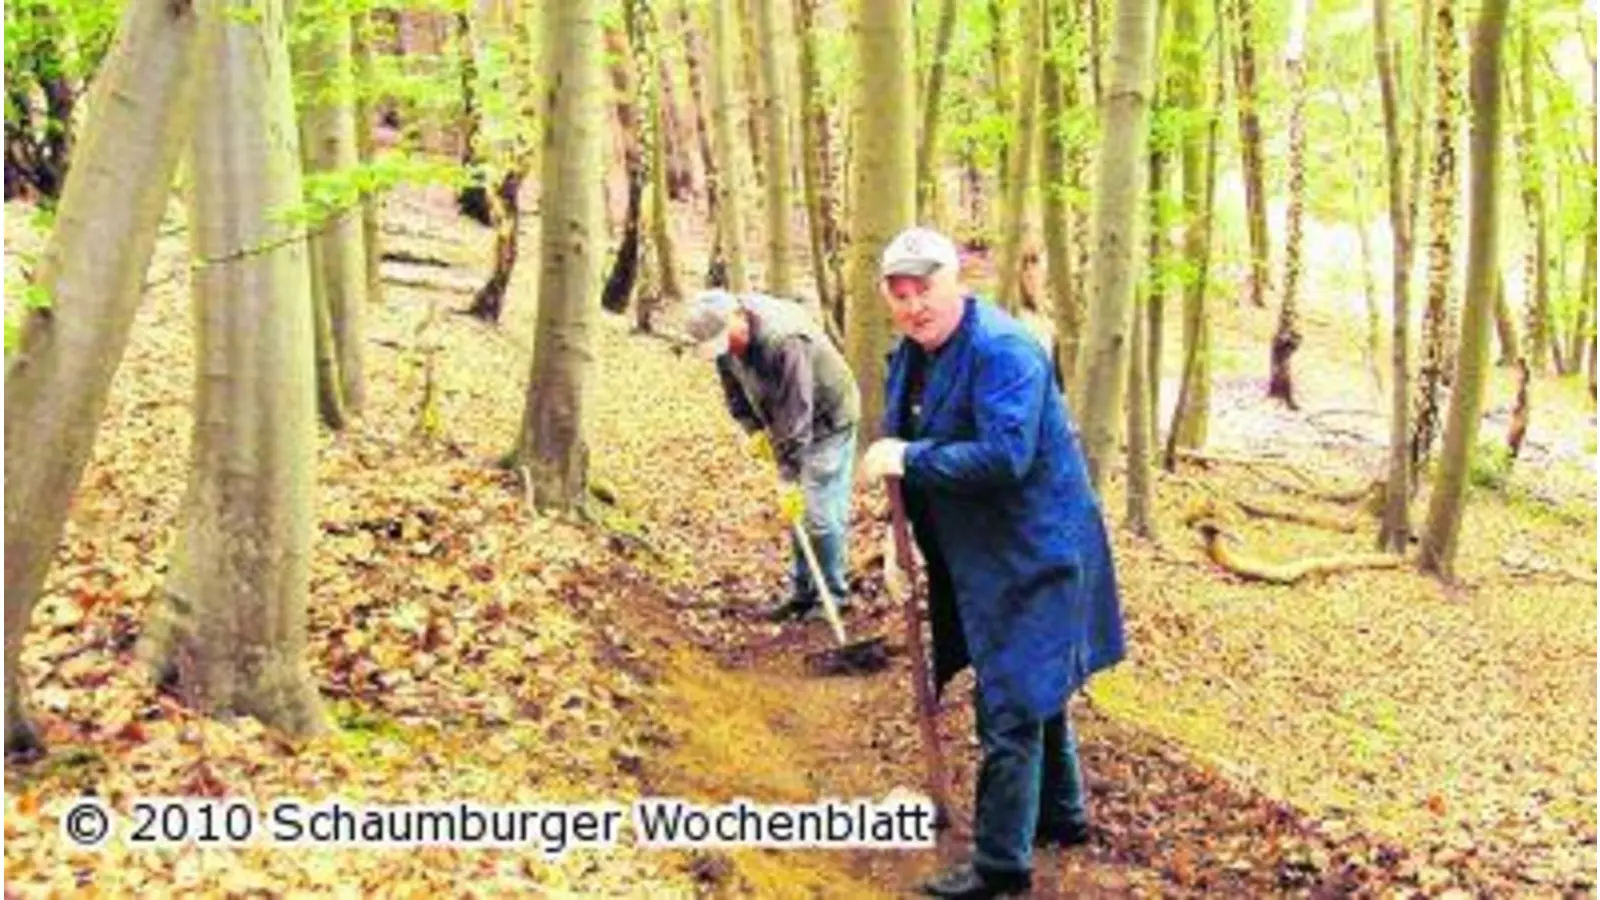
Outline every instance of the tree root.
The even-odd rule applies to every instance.
[[[1402,557],[1385,554],[1355,554],[1305,559],[1284,563],[1276,563],[1251,557],[1232,549],[1227,543],[1238,540],[1230,535],[1213,519],[1202,519],[1197,525],[1208,555],[1218,565],[1243,579],[1276,584],[1290,585],[1312,576],[1324,576],[1340,572],[1364,569],[1397,568],[1406,563]]]
[[[1207,501],[1185,515],[1185,523],[1192,526],[1202,519],[1216,517],[1216,504],[1221,503],[1237,509],[1250,517],[1274,519],[1346,533],[1354,533],[1360,529],[1362,523],[1355,517],[1328,515],[1311,510],[1283,506],[1270,501],[1224,496],[1217,490],[1202,482],[1189,479],[1179,479],[1180,483],[1199,489],[1209,497]]]
[[[1359,487],[1343,488],[1327,488],[1318,475],[1310,473],[1292,463],[1279,459],[1218,454],[1186,449],[1178,449],[1178,458],[1206,467],[1218,464],[1239,465],[1263,480],[1281,489],[1327,502],[1349,504],[1371,501],[1374,509],[1381,509],[1383,481],[1377,478]],[[1273,470],[1287,473],[1293,480],[1287,480],[1270,475]]]
[[[1313,511],[1280,506],[1266,501],[1243,499],[1235,499],[1234,502],[1246,513],[1254,517],[1275,519],[1347,533],[1355,533],[1361,524],[1353,518],[1324,515]]]

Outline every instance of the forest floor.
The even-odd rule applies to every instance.
[[[530,512],[517,476],[496,467],[518,427],[533,331],[532,263],[523,264],[499,329],[448,313],[418,336],[431,305],[445,314],[471,298],[448,289],[390,286],[384,304],[367,310],[368,409],[350,431],[320,441],[309,661],[335,727],[327,737],[292,743],[252,723],[200,720],[155,690],[133,650],[163,577],[188,459],[192,338],[181,236],[162,240],[144,304],[26,649],[24,677],[51,749],[42,760],[6,764],[6,894],[269,893],[347,885],[364,893],[853,896],[898,895],[962,847],[952,839],[939,851],[650,851],[630,845],[548,859],[529,851],[73,850],[60,837],[58,817],[76,795],[96,793],[123,811],[135,795],[236,795],[259,805],[290,795],[397,803],[472,798],[492,803],[617,800],[649,795],[798,802],[827,797],[877,797],[922,783],[905,654],[871,677],[813,678],[802,660],[830,640],[820,622],[783,631],[758,615],[782,590],[787,545],[772,503],[771,476],[744,458],[708,366],[608,315],[595,330],[590,473],[615,496],[592,526]],[[1384,418],[1360,359],[1360,326],[1308,303],[1306,345],[1297,358],[1304,410],[1293,414],[1263,400],[1269,312],[1214,303],[1217,373],[1210,452],[1259,462],[1189,463],[1156,478],[1155,541],[1121,529],[1123,494],[1116,474],[1104,497],[1128,622],[1130,658],[1073,701],[1097,834],[1089,847],[1040,856],[1037,895],[1593,894],[1596,857],[1595,418],[1581,383],[1538,380],[1527,446],[1515,468],[1482,472],[1462,525],[1459,583],[1447,586],[1410,568],[1341,574],[1287,588],[1247,582],[1211,564],[1184,514],[1205,496],[1275,500],[1355,521],[1353,534],[1271,520],[1229,519],[1244,552],[1277,560],[1370,550],[1376,521],[1359,509],[1290,494],[1297,469],[1328,489],[1365,485],[1383,456]],[[393,243],[450,257],[452,268],[388,265],[396,279],[473,284],[487,256],[483,231],[457,223],[446,209],[411,196],[389,204]],[[882,499],[858,489],[853,556],[861,608],[849,625],[901,647],[900,616],[882,593]],[[965,676],[946,696],[941,728],[957,779],[958,826],[966,826],[976,755]],[[425,347],[436,343],[442,437],[416,432]],[[8,285],[42,239],[21,207],[6,215]],[[1501,440],[1512,387],[1508,373],[1496,371],[1486,402],[1485,441]],[[1166,369],[1176,372],[1177,336],[1171,326]]]

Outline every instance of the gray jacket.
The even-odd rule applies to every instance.
[[[750,315],[750,344],[742,358],[729,352],[718,358],[717,365],[728,409],[748,433],[766,427],[782,479],[798,480],[805,452],[812,443],[856,426],[860,413],[859,389],[845,360],[821,327],[795,302],[758,294],[739,295],[740,306]]]

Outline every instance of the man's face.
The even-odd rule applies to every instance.
[[[882,281],[881,289],[889,305],[893,321],[898,330],[927,350],[935,350],[946,341],[959,324],[964,308],[963,298],[955,270],[944,268],[927,276],[891,275]]]
[[[740,309],[730,316],[729,324],[728,343],[729,350],[734,356],[742,358],[750,343],[750,330],[747,315]]]

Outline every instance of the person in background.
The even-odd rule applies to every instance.
[[[976,790],[973,859],[927,881],[923,891],[940,897],[983,898],[1020,894],[1030,890],[1034,843],[1073,846],[1090,839],[1082,773],[1065,701],[1094,674],[1119,662],[1126,653],[1122,619],[1109,543],[1072,423],[1041,344],[1018,320],[963,290],[955,246],[938,232],[916,228],[899,234],[882,253],[880,289],[903,336],[889,357],[882,434],[861,460],[867,479],[899,478],[916,543],[927,565],[936,685],[940,690],[969,663],[976,671],[976,729],[982,752]]]
[[[715,362],[729,412],[748,434],[747,450],[754,456],[777,464],[779,506],[786,521],[802,523],[815,550],[827,589],[845,609],[849,604],[847,575],[850,502],[860,404],[858,385],[845,360],[816,319],[797,303],[759,294],[739,295],[712,289],[695,298],[684,327],[701,357]],[[790,595],[772,608],[770,616],[777,621],[807,617],[818,608],[819,594],[798,537],[791,536],[793,555]]]

